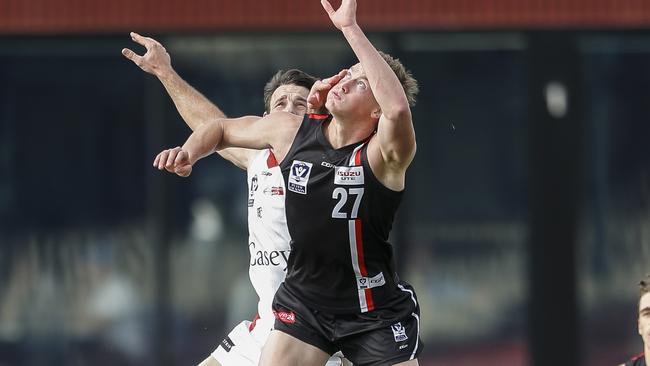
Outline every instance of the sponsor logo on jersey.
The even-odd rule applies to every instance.
[[[224,338],[220,344],[220,345],[226,352],[230,352],[230,351],[235,345],[233,341],[227,336],[225,339]]]
[[[333,168],[334,166],[334,165],[328,162],[321,162],[321,166],[329,168]]]
[[[336,166],[335,169],[334,184],[339,185],[363,185],[364,181],[363,166],[347,167],[344,166],[340,167]]]
[[[249,191],[249,198],[247,203],[249,207],[253,207],[254,203],[254,194],[257,190],[259,186],[258,185],[258,179],[256,174],[251,180],[251,183]]]
[[[379,274],[371,278],[369,277],[361,277],[357,278],[358,285],[358,289],[368,289],[377,287],[382,286],[385,284],[385,279],[383,275],[383,272],[380,272]]]
[[[284,189],[282,186],[278,186],[276,187],[272,187],[268,188],[268,187],[263,190],[263,192],[264,194],[273,196],[278,195],[284,195]]]
[[[290,250],[255,250],[256,246],[254,242],[249,243],[249,247],[251,258],[250,265],[251,267],[260,266],[282,266],[285,272],[287,268],[288,259],[290,254]]]
[[[256,174],[251,180],[250,191],[249,195],[252,196],[254,193],[258,188],[258,179]]]
[[[291,312],[279,312],[274,310],[273,313],[276,319],[277,319],[287,324],[294,324],[296,320],[295,317],[295,313]]]
[[[262,207],[257,207],[257,217],[261,219],[262,217],[263,210]]]
[[[271,172],[264,170],[260,172],[262,173],[261,174],[264,176],[271,176],[272,174]]]
[[[402,326],[401,322],[399,322],[392,325],[391,326],[392,331],[394,335],[395,342],[402,342],[408,340],[408,336],[406,335],[406,331],[405,327]]]
[[[307,194],[307,185],[311,171],[312,167],[312,163],[305,162],[294,160],[291,167],[290,174],[288,181],[288,190],[296,193],[303,194]]]

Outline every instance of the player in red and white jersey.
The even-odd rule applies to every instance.
[[[217,151],[220,155],[246,171],[249,190],[247,202],[248,208],[249,249],[250,253],[249,276],[258,297],[258,315],[253,321],[243,320],[225,337],[211,355],[202,362],[199,366],[253,366],[258,364],[261,350],[273,327],[275,319],[271,306],[276,291],[285,278],[290,249],[290,238],[287,227],[284,207],[285,191],[283,177],[272,149],[257,150],[233,148]],[[221,110],[181,78],[172,68],[170,57],[162,45],[154,39],[131,32],[132,40],[146,47],[147,51],[142,57],[125,48],[122,53],[142,69],[158,77],[173,100],[179,112],[190,128],[194,130],[207,120],[226,117]],[[306,98],[316,79],[300,70],[293,69],[287,71],[279,70],[266,85],[264,89],[265,115],[281,111],[297,115],[305,114],[307,105]],[[340,356],[330,358],[327,365],[332,366],[344,364]]]

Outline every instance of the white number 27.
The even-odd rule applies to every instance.
[[[332,212],[332,218],[340,218],[347,219],[348,217],[347,213],[341,211],[346,203],[348,198],[348,190],[342,187],[338,187],[334,189],[332,194],[332,198],[338,200]],[[356,195],[355,199],[350,217],[352,219],[357,218],[359,208],[364,191],[364,188],[349,188],[349,195]]]

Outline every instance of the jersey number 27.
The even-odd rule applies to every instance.
[[[332,198],[338,201],[333,209],[332,214],[332,218],[353,219],[357,218],[359,208],[364,191],[364,188],[349,188],[349,189],[338,187],[334,189],[332,194]],[[355,196],[353,207],[349,217],[347,212],[340,211],[344,208],[350,194]]]

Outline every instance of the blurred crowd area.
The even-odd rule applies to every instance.
[[[256,296],[248,280],[245,173],[217,157],[201,161],[187,180],[151,168],[154,156],[164,148],[180,145],[190,133],[157,80],[121,57],[120,50],[131,45],[129,34],[97,37],[0,38],[0,201],[0,365],[198,365],[239,321],[255,317]],[[421,333],[425,346],[420,365],[528,365],[529,258],[530,228],[531,93],[542,93],[531,88],[529,38],[526,32],[370,33],[374,45],[400,58],[420,82],[421,92],[413,112],[419,150],[407,178],[407,190],[391,236],[400,276],[415,285],[421,305]],[[650,268],[650,124],[650,34],[643,32],[567,32],[576,48],[571,61],[579,65],[579,82],[568,103],[579,95],[582,119],[576,273],[581,358],[585,365],[614,365],[643,350],[636,330],[637,282]],[[339,34],[279,34],[183,35],[152,35],[165,44],[177,72],[231,116],[263,113],[262,87],[277,69],[298,68],[325,78],[356,61]]]

